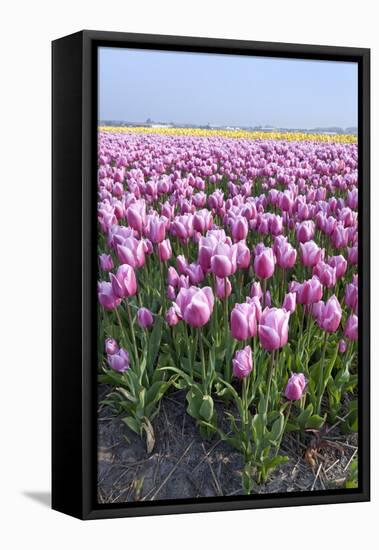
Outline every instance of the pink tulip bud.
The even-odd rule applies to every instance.
[[[303,373],[293,373],[287,383],[285,391],[285,395],[288,400],[293,401],[299,400],[303,396],[306,386],[307,382],[305,377]]]
[[[301,243],[305,243],[313,239],[315,231],[315,226],[314,222],[310,220],[307,220],[302,222],[297,226],[296,231],[296,236],[297,240]]]
[[[240,269],[246,269],[249,267],[250,263],[251,256],[250,251],[245,242],[240,240],[237,244],[237,268]]]
[[[154,322],[153,316],[150,310],[144,307],[138,309],[137,315],[137,319],[138,323],[141,328],[147,328],[151,326]]]
[[[227,277],[235,273],[237,266],[237,249],[236,245],[230,246],[224,243],[220,243],[215,247],[215,252],[211,259],[211,269],[214,274],[218,277],[222,278]]]
[[[247,346],[241,350],[237,351],[234,358],[232,362],[233,366],[233,376],[240,379],[247,377],[251,372],[253,368],[252,350],[250,346]]]
[[[330,266],[335,268],[336,270],[336,278],[338,279],[342,278],[345,274],[347,269],[347,262],[343,255],[337,255],[339,256],[335,256],[329,257],[327,262]]]
[[[167,324],[171,327],[176,325],[178,324],[180,320],[176,312],[174,307],[170,307],[167,312],[166,315],[166,320]]]
[[[347,306],[351,308],[354,312],[355,313],[357,313],[358,303],[358,286],[353,283],[350,283],[346,285],[345,290],[345,302]]]
[[[328,264],[322,261],[320,261],[313,269],[313,275],[316,275],[319,279],[322,285],[328,288],[335,286],[336,282],[336,268],[332,267]]]
[[[176,294],[175,289],[172,285],[168,285],[167,290],[167,296],[169,300],[174,301],[176,297]]]
[[[323,292],[323,288],[319,279],[315,275],[312,278],[303,282],[302,284],[298,285],[297,292],[297,299],[298,303],[308,305],[313,304],[320,301],[322,297]]]
[[[339,342],[339,344],[338,349],[341,354],[343,354],[345,353],[347,348],[347,344],[346,344],[345,340],[341,339]]]
[[[119,347],[117,343],[114,339],[110,338],[107,338],[105,341],[105,351],[107,355],[112,355],[119,352]]]
[[[167,283],[172,286],[175,287],[177,287],[179,283],[179,276],[177,272],[174,267],[170,266],[168,269]]]
[[[248,223],[245,217],[240,216],[233,220],[232,223],[231,229],[232,237],[234,242],[240,241],[246,239],[248,232]]]
[[[293,248],[291,244],[285,241],[280,244],[280,245],[276,247],[275,252],[277,262],[280,268],[284,269],[288,269],[293,267],[296,261],[297,256],[297,252],[295,248]]]
[[[258,297],[258,298],[260,301],[263,296],[263,294],[260,282],[254,282],[251,287],[250,294],[251,297]]]
[[[262,314],[259,326],[258,327],[258,334],[262,347],[268,351],[272,351],[286,345],[288,340],[288,328],[290,313],[283,309],[275,308],[265,308]]]

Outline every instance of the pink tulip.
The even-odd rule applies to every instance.
[[[212,227],[213,223],[212,213],[208,209],[203,209],[196,212],[193,217],[193,228],[200,233],[203,234]]]
[[[100,268],[104,271],[108,271],[112,270],[114,266],[113,263],[112,256],[108,254],[101,254],[100,256],[99,254]]]
[[[148,236],[152,243],[158,243],[162,242],[165,238],[166,231],[166,227],[168,220],[165,216],[152,216],[154,215],[148,217],[148,227],[147,225]]]
[[[276,259],[279,267],[283,269],[288,269],[293,267],[296,261],[297,256],[297,252],[295,248],[293,248],[291,244],[286,241],[280,244],[275,250]]]
[[[356,341],[358,338],[358,316],[353,314],[348,317],[345,327],[344,332],[345,337],[349,339],[351,341]]]
[[[231,228],[232,237],[234,242],[245,240],[248,234],[248,223],[245,217],[239,216],[234,220],[232,221]]]
[[[222,300],[229,297],[232,291],[232,286],[230,281],[227,277],[223,278],[216,277],[216,287],[215,289],[216,297]]]
[[[358,248],[359,247],[355,246],[351,248],[348,248],[348,262],[352,265],[357,265],[358,263]]]
[[[168,269],[168,273],[167,280],[168,285],[170,285],[174,287],[177,287],[179,283],[179,276],[177,272],[174,267],[170,266]]]
[[[320,327],[327,332],[332,333],[336,332],[340,324],[342,316],[342,310],[337,297],[334,295],[328,299],[326,303],[322,303],[320,311],[318,315],[317,321]]]
[[[322,261],[320,261],[313,269],[313,275],[317,276],[320,280],[321,284],[328,288],[335,286],[336,282],[336,268],[332,267],[328,264]]]
[[[158,252],[160,260],[164,262],[168,261],[171,257],[172,256],[172,252],[171,243],[169,239],[164,240],[158,244]]]
[[[128,352],[121,348],[117,353],[109,355],[107,358],[109,366],[114,370],[118,372],[124,372],[129,369],[130,365],[130,361]]]
[[[254,271],[260,279],[266,279],[270,278],[273,274],[275,269],[275,261],[273,252],[272,248],[266,248],[254,257]]]
[[[221,278],[227,277],[235,273],[237,266],[237,249],[236,245],[230,246],[225,243],[220,243],[215,246],[214,254],[211,259],[211,269],[213,273],[217,276]]]
[[[118,296],[114,294],[111,283],[102,281],[98,283],[98,298],[99,302],[106,310],[110,310],[115,309],[121,304],[121,300]]]
[[[135,239],[134,237],[129,237],[124,240],[122,245],[118,244],[116,248],[117,254],[119,259],[121,263],[130,265],[132,268],[138,267],[142,267],[145,263],[145,245],[144,241]]]
[[[287,383],[285,391],[285,395],[288,400],[293,401],[299,400],[303,396],[307,383],[307,381],[303,373],[293,373]]]
[[[285,296],[282,307],[283,307],[283,309],[291,313],[295,312],[296,306],[296,293],[292,292],[288,292]]]
[[[187,323],[196,328],[203,326],[208,322],[212,313],[214,304],[214,298],[212,290],[210,287],[198,288],[193,286],[187,289],[182,288],[179,292],[174,304],[175,310],[178,316],[184,319]]]
[[[261,344],[265,350],[270,351],[280,348],[286,345],[288,340],[288,329],[290,313],[283,309],[275,308],[264,308],[258,328],[258,333]]]
[[[320,301],[322,297],[323,292],[323,288],[319,279],[315,275],[312,278],[299,285],[297,291],[297,299],[298,303],[308,305],[313,304]]]
[[[358,305],[358,286],[353,283],[350,283],[346,285],[345,290],[345,302],[347,306],[351,308],[354,312],[355,313],[357,313]]]
[[[296,236],[297,240],[301,243],[305,243],[313,239],[315,231],[315,226],[314,222],[310,220],[307,220],[302,222],[297,226],[296,231]]]
[[[237,268],[240,269],[246,269],[249,267],[250,263],[251,256],[250,251],[245,242],[240,240],[237,244]]]
[[[338,349],[340,353],[344,354],[346,352],[347,346],[345,340],[341,339],[339,342]]]
[[[254,303],[240,303],[235,305],[231,313],[230,319],[231,329],[231,333],[234,338],[241,341],[254,337],[257,333],[257,327],[256,308]]]
[[[258,281],[259,282],[254,282],[251,287],[250,294],[251,297],[258,297],[259,301],[263,296],[263,294],[260,282]]]
[[[336,270],[336,278],[338,279],[342,278],[345,274],[347,269],[347,262],[343,255],[337,255],[339,256],[335,256],[329,257],[327,262],[330,266],[335,268]]]
[[[233,376],[240,379],[247,377],[251,372],[253,368],[252,350],[250,346],[247,346],[241,350],[237,351],[234,358],[232,362],[233,366]]]
[[[150,310],[144,307],[138,309],[137,315],[137,319],[138,323],[141,328],[147,328],[151,326],[154,322],[153,316]]]
[[[122,298],[132,296],[136,294],[137,290],[137,282],[134,270],[131,266],[126,264],[122,264],[118,269],[115,276],[113,273],[110,273],[110,280],[112,285],[112,289],[115,296]]]
[[[300,243],[301,255],[301,259],[304,266],[310,267],[314,267],[322,258],[323,251],[319,248],[315,242],[311,240],[305,243]]]

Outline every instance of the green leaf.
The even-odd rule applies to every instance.
[[[139,435],[140,435],[140,423],[134,418],[130,417],[126,417],[121,420],[130,428],[130,429]]]
[[[310,416],[306,423],[306,429],[320,429],[321,427],[324,423],[326,418],[326,413],[324,417],[322,417],[319,415],[315,414],[315,415]]]
[[[204,395],[202,401],[202,403],[199,410],[200,416],[205,420],[209,422],[212,418],[214,413],[214,405],[212,397],[208,395]]]
[[[279,441],[282,435],[284,427],[284,416],[281,412],[279,418],[275,421],[272,427],[269,437],[270,441],[275,442]]]

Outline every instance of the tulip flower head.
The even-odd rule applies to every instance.
[[[303,373],[293,373],[287,383],[285,390],[285,394],[286,398],[290,401],[296,401],[302,398],[306,388],[307,381]]]
[[[240,379],[246,378],[251,372],[253,368],[252,350],[250,346],[247,346],[241,350],[237,351],[234,358],[232,362],[233,368],[233,376]]]

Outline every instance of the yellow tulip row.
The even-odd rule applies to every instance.
[[[99,131],[106,132],[136,133],[157,134],[171,136],[221,137],[230,138],[265,139],[270,139],[294,141],[302,141],[306,140],[311,141],[342,143],[357,143],[357,136],[348,134],[313,134],[297,132],[266,132],[226,129],[187,128],[159,127],[135,127],[99,126]]]

